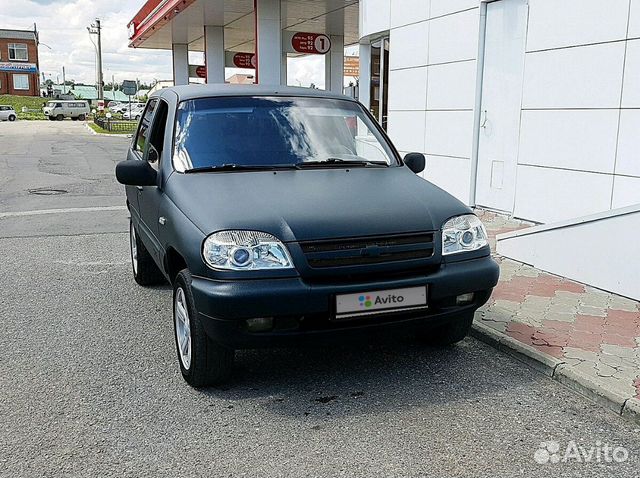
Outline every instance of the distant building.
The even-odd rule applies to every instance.
[[[159,80],[154,84],[150,90],[149,89],[148,95],[150,95],[160,90],[165,88],[174,86],[174,84],[173,80]]]
[[[38,49],[38,38],[37,31],[0,29],[0,94],[5,94],[27,96],[40,96]]]

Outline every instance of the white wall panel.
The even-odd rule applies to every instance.
[[[613,176],[609,175],[518,165],[518,174],[514,215],[517,217],[544,223],[559,221],[610,209],[610,205],[613,182]]]
[[[625,42],[604,44],[539,52],[526,54],[523,99],[523,108],[619,108],[624,58]]]
[[[612,292],[640,300],[640,281],[638,281],[638,271],[640,267],[640,254],[629,247],[607,247],[602,239],[623,236],[620,231],[640,231],[640,208],[630,207],[623,210],[608,212],[587,218],[581,218],[561,224],[538,226],[499,237],[497,245],[498,254],[532,265],[537,268]]]
[[[618,148],[616,166],[616,173],[621,174],[640,177],[640,109],[635,110],[622,110],[620,117],[620,125],[618,143]]]
[[[430,6],[431,0],[393,0],[391,3],[390,23],[392,28],[422,21],[427,20],[429,17]]]
[[[449,63],[438,65],[432,65],[428,67],[427,109],[431,110],[436,109],[473,109],[475,104],[476,74],[476,61],[464,61],[466,62]]]
[[[613,173],[615,161],[619,111],[618,109],[606,110],[530,110],[522,112],[519,155],[519,163],[589,171]]]
[[[453,195],[466,204],[469,202],[470,180],[470,160],[436,156],[426,156],[426,168],[423,177]]]
[[[622,176],[616,176],[614,180],[613,197],[613,201],[612,208],[618,208],[640,204],[640,178],[633,178]]]
[[[398,150],[413,152],[425,152],[425,111],[393,111],[389,113],[388,124],[388,134],[394,144]]]
[[[479,6],[479,0],[431,0],[431,18],[438,17],[456,12],[458,12]]]
[[[472,153],[473,127],[474,116],[472,111],[427,111],[426,116],[425,135],[425,152],[428,154],[452,156],[466,158],[470,158]]]
[[[527,40],[527,51],[547,49],[625,39],[626,36],[629,0],[607,0],[605,5],[602,0],[532,0],[530,4],[529,20]]]
[[[425,110],[426,106],[427,76],[427,67],[390,71],[389,78],[389,110]]]
[[[390,31],[390,46],[391,44],[389,64],[390,69],[397,69],[427,65],[428,53],[428,34],[429,22],[426,21],[393,29]]]
[[[479,17],[479,8],[434,19],[430,21],[429,50],[429,64],[435,64],[463,60],[476,59],[478,47]]]
[[[359,13],[359,23],[360,37],[362,38],[372,34],[389,30],[390,26],[390,22],[391,0],[360,0]]]
[[[640,38],[640,0],[631,0],[631,5],[629,25],[629,31],[628,38]]]
[[[640,40],[632,40],[627,42],[626,65],[625,63],[624,83],[623,98],[622,105],[626,108],[640,108]]]

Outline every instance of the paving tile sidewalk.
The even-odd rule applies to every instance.
[[[476,313],[474,332],[476,336],[520,357],[556,379],[618,412],[640,421],[640,302],[635,301],[547,273],[527,265],[495,255],[495,259],[500,263],[501,273],[500,281],[488,303]],[[476,210],[487,228],[494,252],[496,235],[531,225],[483,210]]]

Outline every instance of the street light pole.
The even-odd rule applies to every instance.
[[[97,56],[97,80],[98,100],[103,102],[104,98],[103,78],[102,63],[101,34],[101,23],[99,19],[96,19],[94,23],[89,27],[87,29],[91,35],[93,34],[97,35],[97,46],[96,50]]]

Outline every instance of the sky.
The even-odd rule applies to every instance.
[[[101,19],[103,30],[102,40],[104,81],[108,84],[115,77],[116,84],[126,79],[138,79],[145,83],[172,78],[171,53],[167,51],[128,48],[127,24],[142,5],[144,0],[0,0],[0,28],[21,29],[32,29],[35,22],[40,33],[40,70],[45,73],[47,79],[62,81],[62,67],[65,66],[67,80],[95,85],[95,48],[86,29],[97,17]],[[319,87],[324,87],[324,58],[319,55],[301,59],[289,60],[288,75],[289,84],[297,86],[308,86],[312,83]],[[194,54],[190,60],[195,64],[202,55]],[[228,76],[241,70],[227,69]]]

